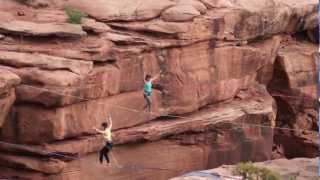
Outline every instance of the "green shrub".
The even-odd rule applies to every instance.
[[[266,168],[259,168],[260,174],[262,180],[280,180],[281,178],[279,174],[278,173]]]
[[[296,180],[296,177],[292,176],[289,176],[288,180]]]
[[[233,174],[242,176],[243,179],[248,180],[281,180],[281,178],[279,174],[278,173],[266,168],[254,166],[251,162],[247,162],[249,163],[241,163],[237,164],[235,168],[233,170]]]
[[[68,22],[74,24],[79,24],[81,23],[81,19],[84,17],[87,17],[87,14],[85,13],[70,7],[65,7],[64,9],[66,13],[68,16]]]

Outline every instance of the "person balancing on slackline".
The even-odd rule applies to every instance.
[[[153,77],[150,75],[149,74],[145,75],[144,80],[144,86],[143,88],[144,92],[143,96],[144,94],[145,103],[144,110],[148,110],[149,112],[151,111],[152,95],[152,84],[154,80],[158,79],[161,73],[161,70],[158,74]]]
[[[103,130],[100,130],[94,127],[93,127],[98,133],[102,134],[104,139],[105,139],[105,146],[100,150],[100,154],[99,159],[102,165],[104,156],[108,164],[109,167],[110,163],[110,162],[108,154],[111,151],[112,147],[112,133],[111,135],[112,121],[110,114],[109,116],[107,122],[102,123],[102,126]]]

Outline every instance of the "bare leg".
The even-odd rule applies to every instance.
[[[149,113],[151,110],[151,95],[144,94],[145,103],[144,110],[148,109]]]

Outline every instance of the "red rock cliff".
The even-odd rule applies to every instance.
[[[158,2],[151,0],[87,0],[1,0],[0,8],[0,178],[7,178],[64,180],[69,179],[166,179],[194,170],[212,168],[241,161],[262,161],[278,157],[315,156],[317,144],[315,140],[316,122],[315,63],[318,32],[316,10],[318,1],[284,0],[163,0]],[[113,167],[108,168],[98,163],[97,153],[103,145],[103,141],[91,127],[101,125],[110,113],[114,120],[113,134],[115,146],[112,153]],[[143,74],[157,74],[161,70],[160,79],[156,82],[153,97],[152,113],[143,112],[144,100],[142,94]],[[89,15],[82,18],[80,24],[69,23],[65,7],[70,7]],[[293,131],[273,129],[274,126],[297,129]],[[294,147],[305,147],[296,153],[290,151]]]

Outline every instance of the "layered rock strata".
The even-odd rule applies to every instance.
[[[103,179],[107,176],[111,179],[167,179],[189,171],[216,167],[241,161],[263,161],[272,158],[272,147],[275,139],[277,149],[279,144],[287,150],[294,146],[283,143],[287,138],[294,139],[295,147],[309,143],[311,148],[300,153],[312,156],[317,145],[309,134],[297,132],[288,134],[271,129],[275,126],[295,128],[302,126],[307,130],[315,131],[315,95],[315,82],[311,79],[315,74],[313,59],[316,33],[312,33],[317,27],[316,15],[317,1],[267,0],[246,0],[226,1],[204,0],[167,0],[159,2],[148,0],[125,0],[117,2],[110,0],[77,1],[43,0],[2,0],[0,7],[0,152],[0,178],[49,179]],[[97,152],[103,145],[103,140],[91,127],[101,125],[109,114],[114,118],[113,130],[115,146],[112,155],[112,169],[98,163]],[[144,102],[142,91],[144,74],[154,75],[161,71],[161,76],[154,84],[152,113],[143,112]],[[70,24],[65,10],[66,6],[88,14],[78,24]],[[312,101],[291,99],[274,95],[283,92],[287,96],[311,97]],[[311,42],[303,42],[294,34],[304,31]],[[291,109],[289,120],[282,116],[288,112],[282,109]],[[297,156],[287,151],[279,156]],[[309,120],[303,121],[304,116]]]
[[[49,178],[55,179],[76,178],[80,178],[88,179],[91,177],[98,179],[103,179],[106,175],[113,179],[151,177],[158,179],[166,179],[180,173],[188,172],[193,169],[202,169],[208,167],[215,167],[221,163],[231,163],[239,161],[250,160],[260,161],[270,158],[272,145],[273,133],[272,129],[263,127],[255,127],[263,124],[269,127],[275,119],[275,109],[273,109],[273,101],[271,97],[263,94],[256,98],[248,98],[227,103],[223,103],[218,106],[209,107],[191,115],[185,117],[185,119],[178,118],[172,119],[161,119],[130,128],[118,130],[114,132],[114,143],[117,145],[112,152],[112,162],[114,167],[109,169],[99,163],[97,157],[97,151],[103,146],[103,142],[100,136],[94,135],[89,135],[67,140],[49,143],[39,146],[26,146],[29,148],[37,148],[45,152],[59,152],[62,157],[57,156],[48,161],[47,157],[39,158],[28,156],[17,156],[10,152],[1,156],[7,167],[15,168],[23,165],[27,173],[18,177],[38,178],[42,179]],[[4,176],[19,175],[19,173],[15,170],[2,169]],[[64,157],[72,157],[70,162],[60,159]],[[135,168],[142,171],[140,173],[133,173]],[[75,172],[69,174],[70,170]],[[76,153],[78,156],[71,155]],[[185,163],[177,163],[181,161]]]

